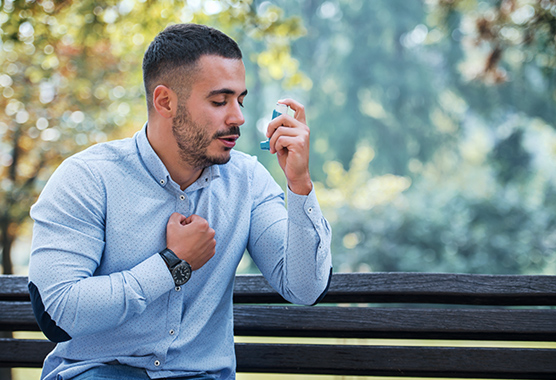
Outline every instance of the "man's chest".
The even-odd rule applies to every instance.
[[[217,251],[235,255],[243,253],[248,237],[250,225],[251,202],[248,192],[233,192],[215,191],[209,186],[193,192],[169,191],[162,189],[149,190],[136,187],[126,193],[116,193],[107,199],[106,218],[105,250],[100,270],[108,272],[130,268],[166,247],[166,225],[171,215],[176,212],[186,216],[195,214],[205,219],[216,232]]]

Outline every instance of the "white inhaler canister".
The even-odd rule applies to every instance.
[[[288,108],[289,107],[285,104],[277,103],[274,110],[273,111],[272,115],[272,119],[274,119],[282,114],[287,114]],[[268,139],[268,140],[260,142],[260,148],[263,150],[270,150],[270,139]]]

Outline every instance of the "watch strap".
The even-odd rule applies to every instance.
[[[172,269],[182,261],[173,251],[167,248],[166,248],[160,252],[159,253],[163,259],[166,263],[169,269]]]

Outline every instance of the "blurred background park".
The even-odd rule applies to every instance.
[[[237,148],[258,157],[284,187],[285,181],[274,156],[258,148],[276,100],[290,95],[305,104],[311,129],[311,169],[321,207],[333,228],[333,250],[335,271],[409,271],[487,273],[556,273],[556,0],[378,0],[280,1],[236,0],[149,1],[137,0],[105,1],[5,1],[1,2],[0,15],[0,231],[3,273],[26,274],[32,225],[27,213],[50,175],[64,158],[95,143],[133,135],[147,119],[141,72],[142,55],[153,37],[168,24],[182,22],[204,23],[221,29],[236,38],[244,53],[249,93],[245,103],[246,122]],[[256,270],[246,259],[239,269],[245,273]]]
[[[401,271],[526,274],[556,274],[556,0],[277,0],[105,1],[37,0],[17,1],[3,0],[0,7],[0,232],[3,273],[27,274],[32,225],[28,212],[50,175],[64,158],[93,144],[133,135],[147,120],[141,72],[142,55],[153,37],[170,23],[195,22],[217,27],[234,37],[243,49],[249,94],[245,102],[245,123],[237,148],[258,157],[283,187],[286,183],[274,156],[258,148],[276,100],[291,96],[305,104],[311,131],[311,171],[322,210],[333,227],[333,256],[335,271]],[[247,257],[238,268],[246,274],[257,271]]]

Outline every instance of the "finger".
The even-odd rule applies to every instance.
[[[299,149],[303,149],[308,148],[309,141],[310,137],[310,133],[309,129],[305,125],[305,128],[287,128],[279,127],[275,132],[270,139],[271,154],[285,146],[277,146],[277,141],[285,137],[291,138],[294,140],[283,140],[293,143],[298,141]]]
[[[185,216],[179,213],[175,212],[169,217],[168,224],[173,223],[178,224],[182,224],[182,223],[186,218]]]
[[[309,131],[309,127],[305,124],[298,120],[297,120],[290,116],[286,115],[282,115],[270,121],[267,127],[266,137],[271,138],[277,130],[281,127],[285,127],[288,129]]]
[[[206,225],[208,228],[208,221],[199,215],[194,214],[192,215],[191,216],[191,223],[201,225]]]
[[[184,218],[181,222],[182,225],[187,225],[193,222],[198,216],[198,215],[193,214],[188,217],[184,217]]]
[[[275,150],[277,152],[281,152],[286,149],[289,153],[300,153],[306,150],[306,146],[305,141],[297,136],[290,136],[282,135],[277,138],[274,145],[272,143],[271,145]]]
[[[195,229],[195,230],[212,238],[214,237],[215,233],[215,232],[210,226],[207,220],[197,215],[195,215],[195,216],[192,220],[191,224]]]
[[[206,223],[208,227],[208,222],[204,218],[199,215],[195,214],[192,214],[189,218],[190,223],[192,223],[201,224]]]
[[[300,103],[292,99],[288,98],[287,99],[283,99],[278,101],[277,103],[284,104],[285,104],[289,107],[295,112],[294,117],[297,120],[303,123],[304,124],[306,124],[305,107]]]
[[[271,120],[267,127],[267,131],[266,136],[269,138],[273,137],[272,136],[278,128],[283,127],[281,126],[289,127],[289,124],[291,124],[292,120],[288,120],[289,116],[287,115],[281,115]]]

